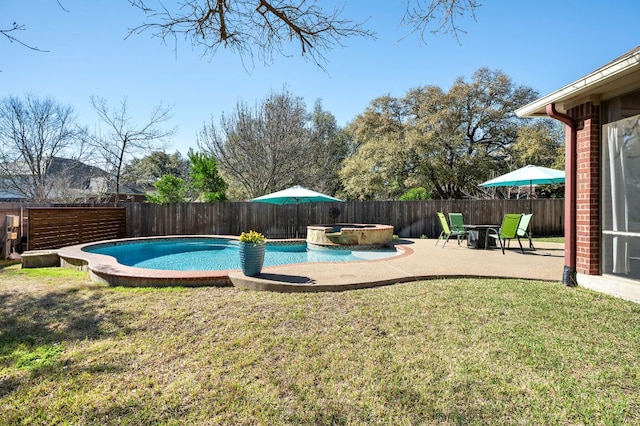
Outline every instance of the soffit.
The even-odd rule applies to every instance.
[[[640,88],[640,46],[584,77],[558,90],[516,110],[516,114],[521,117],[533,117],[546,116],[546,105],[554,103],[558,111],[564,113],[569,109],[586,102],[591,101],[597,104],[601,101],[609,99]]]

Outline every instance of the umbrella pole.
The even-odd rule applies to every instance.
[[[529,213],[532,214],[532,203],[531,199],[532,187],[532,182],[530,179],[530,183],[529,202]],[[530,249],[534,249],[532,242],[531,235],[532,231],[532,224],[530,224],[529,227],[529,237]]]
[[[299,238],[299,204],[300,203],[296,202],[296,222],[295,227],[296,227],[295,231],[295,235],[296,239]]]

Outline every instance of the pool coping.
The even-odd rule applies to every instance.
[[[191,287],[214,286],[236,286],[244,288],[252,288],[241,277],[246,278],[239,269],[219,270],[199,270],[183,271],[150,269],[134,267],[120,264],[113,256],[82,251],[85,247],[119,242],[195,238],[211,238],[229,240],[238,240],[239,236],[221,235],[174,235],[168,236],[139,237],[93,242],[64,247],[56,251],[60,259],[60,266],[88,272],[92,280],[112,286],[137,287],[163,287],[178,286]],[[304,243],[305,239],[268,239],[269,244],[287,244]],[[413,251],[405,247],[396,247],[403,252],[393,258],[410,255]],[[285,265],[264,267],[262,275],[275,271]],[[304,265],[328,265],[345,262],[309,262]],[[347,263],[354,263],[377,262],[386,259],[378,259],[368,260],[364,259],[360,261],[352,261]],[[320,286],[314,286],[312,291],[323,291]],[[304,288],[299,284],[294,285],[298,288]]]

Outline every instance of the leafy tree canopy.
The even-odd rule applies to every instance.
[[[507,75],[499,71],[482,68],[475,72],[469,82],[459,77],[447,92],[438,87],[428,86],[411,89],[403,99],[384,96],[374,100],[363,114],[359,115],[347,128],[353,140],[354,154],[345,161],[341,173],[346,192],[352,197],[362,199],[395,199],[411,187],[422,186],[432,193],[434,198],[463,198],[477,194],[477,184],[485,180],[492,170],[499,170],[514,156],[512,148],[518,137],[518,131],[527,121],[516,116],[514,112],[517,108],[535,99],[537,95],[533,89],[514,84]]]
[[[163,204],[174,204],[186,202],[186,194],[187,186],[185,180],[172,175],[165,175],[155,182],[155,186],[158,194],[147,194],[147,201],[152,203]]]
[[[403,194],[399,198],[400,201],[410,201],[427,200],[431,198],[431,194],[423,187],[413,187],[415,188],[410,188]]]
[[[227,199],[225,192],[228,186],[218,172],[218,164],[215,157],[202,153],[193,151],[191,148],[188,153],[188,157],[190,161],[189,170],[189,176],[190,184],[195,191],[200,194],[198,198],[207,202],[223,201]]]
[[[513,168],[518,168],[530,164],[564,170],[564,157],[563,130],[560,122],[546,119],[548,120],[537,120],[519,129],[516,141],[513,146],[513,152],[515,163]]]
[[[185,179],[188,177],[189,165],[189,161],[183,158],[179,150],[172,154],[168,154],[162,151],[153,151],[148,155],[141,158],[136,158],[124,166],[122,176],[122,181],[126,183],[131,183],[141,185],[147,184],[152,185],[163,176],[168,174]]]

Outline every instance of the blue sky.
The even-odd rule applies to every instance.
[[[274,64],[266,66],[258,62],[247,71],[237,55],[220,49],[213,58],[204,58],[187,43],[179,42],[176,53],[173,45],[164,45],[149,32],[126,38],[129,29],[144,21],[143,15],[126,0],[59,0],[67,11],[61,9],[55,0],[1,0],[0,5],[0,27],[5,28],[15,21],[28,27],[20,36],[23,41],[50,52],[35,52],[0,38],[0,98],[27,93],[55,99],[74,108],[81,124],[95,129],[99,120],[90,105],[90,95],[104,96],[110,106],[117,106],[125,95],[136,121],[143,122],[158,103],[174,105],[174,116],[170,124],[179,128],[167,150],[185,152],[191,147],[196,148],[196,132],[213,117],[216,122],[222,113],[232,112],[239,99],[252,105],[284,87],[305,100],[310,110],[317,98],[322,100],[324,109],[333,113],[340,126],[345,125],[365,110],[372,99],[384,95],[402,96],[412,87],[436,85],[446,89],[459,77],[470,78],[474,71],[482,67],[502,70],[518,84],[527,85],[545,95],[578,79],[640,44],[637,27],[640,16],[640,0],[537,0],[533,1],[487,0],[476,12],[476,21],[469,19],[459,22],[466,31],[458,41],[450,35],[427,36],[426,44],[416,36],[407,36],[409,29],[400,26],[404,5],[402,0],[371,1],[367,0],[319,1],[328,5],[345,5],[344,16],[357,21],[368,19],[365,27],[377,33],[377,39],[351,39],[326,55],[328,62],[324,71],[298,57],[278,57]]]

